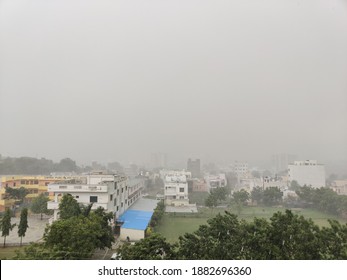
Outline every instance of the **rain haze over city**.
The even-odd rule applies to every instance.
[[[188,157],[196,157],[208,162],[226,163],[241,159],[256,163],[267,163],[273,154],[283,153],[294,154],[301,159],[313,158],[325,163],[344,164],[347,159],[347,32],[347,1],[267,1],[148,1],[45,1],[0,1],[0,123],[3,134],[0,141],[1,155],[15,157],[26,156],[59,160],[67,156],[82,164],[88,164],[92,161],[107,163],[116,160],[126,164],[130,163],[147,164],[152,153],[165,153],[172,165],[184,163]]]
[[[0,0],[0,243],[0,260],[151,260],[157,266],[156,260],[181,260],[179,268],[166,268],[154,275],[140,262],[117,262],[115,268],[75,265],[75,271],[82,279],[106,275],[115,275],[123,269],[136,277],[141,275],[198,276],[203,275],[234,276],[266,274],[263,279],[277,279],[286,271],[287,279],[297,277],[298,271],[303,278],[321,279],[344,273],[345,266],[326,262],[311,269],[302,261],[294,268],[285,263],[254,270],[256,263],[237,263],[241,267],[230,267],[231,263],[224,260],[347,260],[347,0],[4,0]],[[27,277],[31,272],[36,280],[46,279],[53,271],[58,278],[71,277],[71,271],[56,262],[38,267],[31,263],[1,270],[5,277]]]

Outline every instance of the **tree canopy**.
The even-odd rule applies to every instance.
[[[11,210],[9,209],[8,208],[5,212],[5,213],[0,222],[0,230],[2,231],[2,235],[4,238],[3,248],[4,246],[5,248],[6,241],[6,237],[11,233],[9,232],[13,230],[12,229],[17,225],[15,224],[11,224]]]
[[[25,235],[28,227],[29,227],[28,222],[28,218],[27,220],[28,214],[28,210],[27,208],[23,208],[21,211],[20,217],[20,221],[18,227],[18,236],[21,238],[20,245],[22,245],[22,239]]]
[[[32,212],[36,214],[40,214],[40,218],[42,221],[43,214],[47,214],[48,215],[52,213],[52,211],[51,210],[47,208],[47,203],[49,200],[49,199],[46,195],[42,193],[37,197],[33,199],[32,203],[30,208]]]
[[[59,215],[60,219],[67,219],[76,216],[80,215],[82,211],[81,212],[81,207],[77,201],[75,200],[71,194],[64,194],[59,204]]]
[[[17,254],[16,259],[59,259],[64,260],[89,259],[92,255],[95,249],[111,248],[114,237],[110,223],[113,218],[113,213],[106,213],[104,209],[100,207],[91,212],[92,205],[86,206],[80,206],[74,198],[70,195],[64,195],[60,203],[59,208],[63,215],[60,216],[60,219],[47,226],[43,238],[44,242],[40,244],[32,244],[24,249],[24,254],[19,252]]]
[[[289,260],[347,259],[347,225],[342,225],[336,221],[330,221],[330,227],[319,228],[312,220],[292,213],[289,209],[284,212],[276,212],[270,220],[256,218],[250,222],[239,220],[237,216],[226,211],[224,215],[219,214],[200,227],[194,233],[187,233],[179,237],[179,243],[171,244],[158,234],[153,235],[140,241],[134,245],[125,245],[119,248],[118,253],[123,259],[192,259],[197,260],[214,259],[218,260],[231,259],[284,260]],[[165,254],[162,253],[161,248],[165,248]]]

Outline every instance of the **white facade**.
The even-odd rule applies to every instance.
[[[102,207],[108,212],[114,213],[116,219],[118,217],[128,208],[128,182],[127,178],[123,176],[111,175],[89,175],[83,180],[77,180],[48,184],[48,192],[54,193],[54,201],[49,201],[47,207],[50,209],[54,210],[54,220],[58,219],[59,205],[60,200],[64,194],[71,194],[77,201],[79,203],[86,205],[93,203],[92,209],[97,209],[98,207]],[[133,196],[132,204],[139,196]]]
[[[249,177],[250,173],[248,163],[246,162],[238,162],[236,161],[233,165],[233,169],[232,167],[233,172],[237,175],[238,179],[242,178],[246,178]]]
[[[226,177],[225,174],[221,174],[223,173],[216,175],[206,175],[205,178],[204,178],[206,182],[208,187],[208,191],[210,191],[218,187],[226,187],[227,183]]]
[[[347,180],[336,180],[334,181],[333,182],[331,187],[337,194],[342,195],[347,195]]]
[[[187,205],[189,204],[188,193],[188,184],[186,174],[182,173],[173,173],[170,175],[166,175],[164,183],[165,183],[164,190],[164,196],[165,204],[168,205],[179,206],[183,205]]]
[[[144,188],[145,181],[142,179],[133,178],[128,180],[128,202],[127,207],[129,207],[142,196],[142,191]]]
[[[164,169],[159,171],[160,177],[164,182],[167,175],[168,176],[185,176],[187,180],[192,178],[192,176],[191,172],[184,170],[168,170]]]
[[[293,181],[293,180],[297,181],[299,185],[303,186],[304,185],[310,186],[316,188],[325,187],[325,168],[323,164],[318,164],[316,160],[307,160],[303,161],[294,161],[294,164],[288,164],[288,177],[289,181]]]

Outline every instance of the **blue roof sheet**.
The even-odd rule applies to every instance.
[[[127,210],[126,212],[122,214],[119,218],[119,220],[123,221],[125,223],[120,227],[124,228],[141,230],[145,230],[147,227],[150,221],[153,214],[153,211],[149,211],[131,210]]]

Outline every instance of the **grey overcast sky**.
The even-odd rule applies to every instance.
[[[88,163],[93,160],[104,162],[115,160],[123,162],[146,162],[152,152],[168,153],[169,158],[201,157],[217,161],[250,160],[269,159],[274,153],[289,153],[322,161],[347,160],[347,0],[132,0],[0,0],[0,153],[4,156],[35,156],[59,160],[64,157],[71,157],[79,163]]]

